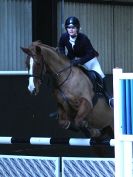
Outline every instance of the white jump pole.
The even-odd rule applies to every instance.
[[[0,75],[28,75],[28,71],[0,71]]]
[[[100,145],[105,146],[103,145],[111,146],[115,146],[115,140],[113,139],[110,140],[105,142],[104,141],[98,142],[94,140],[96,139],[80,138],[66,138],[60,139],[60,138],[44,137],[32,137],[28,139],[21,138],[7,137],[0,137],[0,144],[23,144],[40,145],[49,145],[58,144],[74,146],[93,146]]]

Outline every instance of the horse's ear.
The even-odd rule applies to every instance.
[[[41,48],[38,46],[36,46],[36,52],[38,55],[41,54]]]
[[[20,47],[24,53],[29,54],[27,55],[31,55],[31,51],[27,48]]]

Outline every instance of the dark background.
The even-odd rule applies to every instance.
[[[0,76],[0,84],[1,82],[0,91],[0,113],[1,123],[0,136],[6,136],[23,138],[38,137],[61,137],[59,138],[72,137],[85,138],[85,136],[80,132],[77,133],[69,131],[63,130],[58,124],[57,120],[49,117],[49,113],[56,111],[56,104],[52,95],[50,88],[45,81],[41,88],[39,95],[35,96],[31,96],[28,91],[27,87],[28,83],[28,79],[26,75],[24,76]],[[95,148],[93,147],[71,147],[66,145],[50,146],[23,145],[22,145],[0,145],[0,154],[13,154],[32,155],[55,156],[71,156],[102,157],[114,157],[114,148],[108,147],[99,146]],[[57,46],[57,28],[56,24],[57,20],[57,0],[33,0],[32,7],[33,15],[33,41],[40,40],[44,43],[53,46]],[[111,82],[112,83],[112,76],[109,75],[108,77]],[[112,85],[108,86],[112,89]]]
[[[43,43],[54,46],[56,47],[57,45],[57,4],[58,0],[32,0],[32,16],[33,22],[32,20],[33,28],[32,26],[33,34],[33,41],[37,40],[41,40]]]

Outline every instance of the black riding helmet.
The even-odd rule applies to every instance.
[[[79,31],[80,25],[79,19],[73,16],[70,17],[68,17],[65,22],[65,29],[66,29],[71,26],[73,26],[77,28]]]

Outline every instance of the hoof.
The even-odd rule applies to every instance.
[[[111,127],[109,126],[104,127],[101,131],[101,136],[105,137],[104,136],[106,137],[107,136],[111,139],[115,138],[114,137],[114,133]]]
[[[88,138],[91,138],[91,135],[89,130],[85,127],[80,127],[81,132]]]
[[[77,132],[79,131],[79,128],[76,126],[75,125],[73,122],[70,122],[68,127],[65,129]]]

